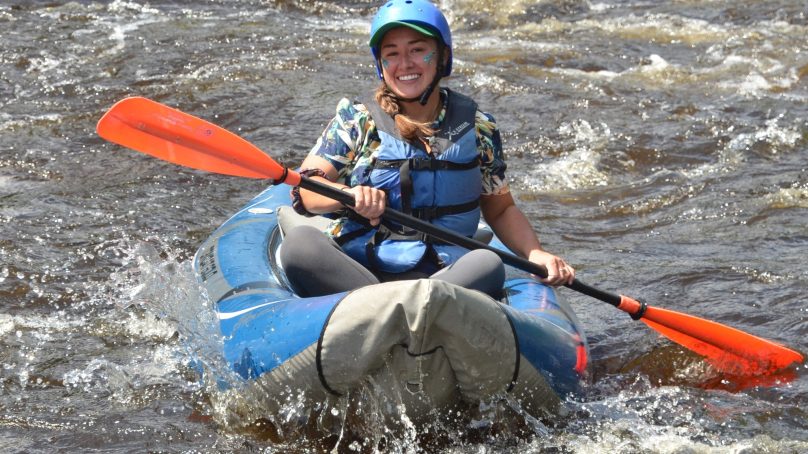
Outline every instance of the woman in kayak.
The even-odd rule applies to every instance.
[[[549,276],[541,281],[554,286],[573,282],[575,270],[559,257],[544,251],[534,230],[511,196],[505,177],[505,166],[499,132],[492,116],[479,110],[472,99],[440,86],[440,80],[452,72],[452,44],[449,26],[443,14],[427,0],[391,0],[380,8],[371,25],[370,46],[381,83],[375,93],[357,101],[341,100],[337,107],[337,113],[302,164],[300,173],[353,194],[356,205],[350,210],[332,199],[296,187],[292,192],[294,210],[304,215],[329,214],[335,219],[325,236],[311,225],[292,228],[284,241],[280,256],[289,281],[302,297],[335,293],[385,281],[431,277],[499,296],[504,282],[504,265],[495,253],[485,250],[471,251],[439,241],[381,218],[386,206],[471,237],[477,229],[481,214],[507,248],[546,268]]]

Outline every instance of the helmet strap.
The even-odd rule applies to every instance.
[[[397,95],[391,90],[390,91],[397,101],[408,103],[411,102],[418,102],[422,105],[426,105],[429,98],[438,84],[441,78],[436,75],[432,82],[420,96],[408,98],[404,98]]]
[[[440,76],[436,75],[432,82],[422,94],[418,100],[421,105],[426,105],[435,88],[436,88],[440,80]]]

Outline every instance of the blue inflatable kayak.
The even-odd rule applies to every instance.
[[[506,297],[499,302],[481,293],[436,280],[429,279],[383,283],[329,296],[306,298],[297,297],[287,284],[278,253],[285,231],[299,223],[324,222],[324,218],[302,218],[289,207],[289,187],[275,185],[262,192],[214,232],[200,247],[193,262],[197,275],[215,306],[224,340],[224,358],[254,391],[240,404],[267,415],[295,400],[317,401],[343,395],[371,382],[378,391],[395,397],[413,418],[457,405],[508,394],[516,398],[530,413],[555,412],[564,396],[577,390],[586,371],[589,352],[585,337],[571,308],[557,298],[553,289],[529,278],[508,279],[504,288]],[[492,245],[505,249],[494,237]]]

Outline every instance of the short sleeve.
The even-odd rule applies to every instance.
[[[482,195],[497,195],[509,192],[509,188],[506,180],[505,173],[507,167],[503,150],[500,133],[493,116],[485,112],[477,111],[476,120],[477,146],[480,153],[482,178]]]
[[[347,98],[342,98],[338,104],[335,117],[329,123],[311,150],[310,155],[318,156],[328,161],[342,175],[349,173],[354,164],[356,157],[357,142],[363,135],[362,131],[367,115],[365,108],[361,109]]]

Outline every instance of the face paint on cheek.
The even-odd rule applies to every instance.
[[[434,59],[435,53],[434,51],[429,54],[424,56],[423,59],[424,63],[429,64],[430,64],[433,59]]]
[[[389,66],[389,61],[385,59],[382,59],[381,62],[384,69],[387,69]]]

